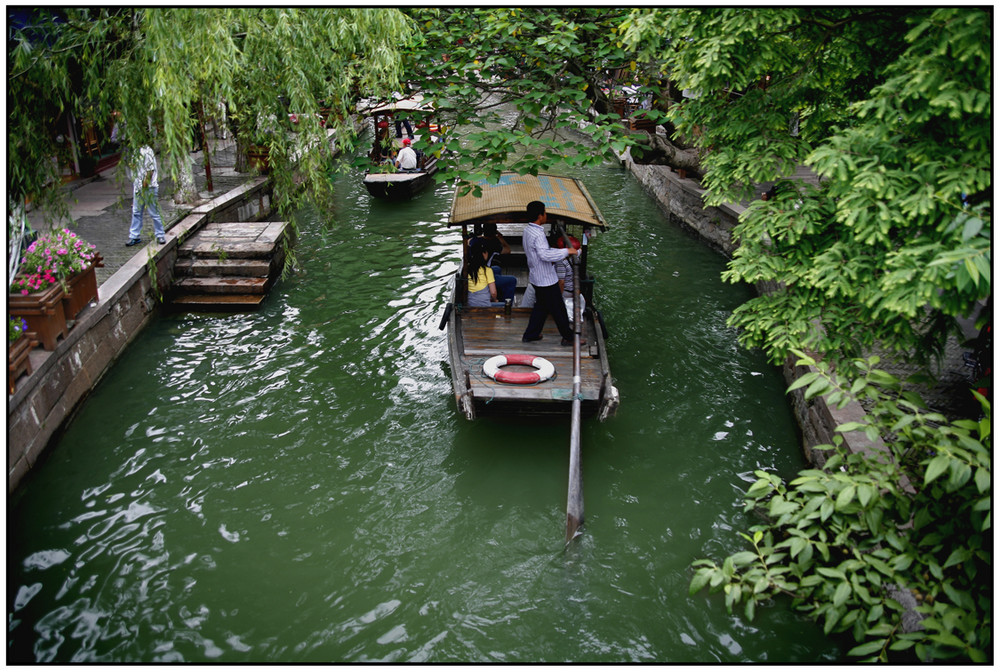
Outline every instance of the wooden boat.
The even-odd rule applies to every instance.
[[[369,193],[376,198],[397,201],[410,199],[433,182],[433,176],[438,170],[438,157],[434,154],[417,149],[418,165],[416,170],[404,171],[396,169],[393,164],[395,156],[402,147],[402,139],[408,136],[403,128],[402,137],[396,138],[396,122],[408,121],[414,133],[414,144],[424,139],[437,143],[440,136],[440,126],[432,122],[433,108],[424,102],[421,93],[412,97],[389,102],[362,109],[363,113],[369,117],[374,140],[370,154],[371,166],[365,174],[364,183]]]
[[[587,237],[607,229],[607,223],[580,180],[546,174],[522,176],[505,171],[496,185],[482,182],[474,186],[482,190],[481,197],[456,191],[450,213],[449,226],[462,226],[463,240],[480,232],[483,223],[494,222],[512,250],[502,258],[503,274],[517,277],[516,297],[510,306],[470,307],[465,305],[468,284],[464,270],[455,276],[451,298],[439,327],[447,326],[452,380],[457,406],[468,419],[489,415],[540,416],[570,414],[574,395],[574,348],[560,345],[561,337],[550,315],[546,320],[541,341],[525,343],[521,340],[532,308],[520,306],[528,281],[527,262],[522,243],[526,203],[537,199],[545,203],[550,228],[560,227],[583,243],[578,269],[581,293],[585,298],[587,307],[582,319],[582,338],[587,341],[580,354],[580,413],[605,419],[616,411],[620,398],[613,384],[605,342],[607,335],[600,312],[596,309],[594,291],[595,279],[586,273]],[[526,374],[529,379],[534,368],[546,373],[545,364],[550,364],[555,372],[549,379],[531,384],[512,384],[491,378],[499,364],[505,372]],[[515,363],[540,357],[530,365]]]

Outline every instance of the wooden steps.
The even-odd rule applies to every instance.
[[[171,290],[171,304],[176,307],[194,310],[229,310],[252,309],[258,307],[282,270],[285,257],[285,242],[292,233],[287,222],[214,222],[206,225],[179,246],[173,286]]]

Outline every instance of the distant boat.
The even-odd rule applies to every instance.
[[[421,93],[412,97],[378,104],[360,111],[371,120],[373,135],[373,146],[369,156],[372,164],[364,176],[364,184],[369,193],[376,198],[394,201],[410,199],[433,182],[433,176],[438,170],[438,159],[435,155],[417,150],[418,164],[416,170],[406,171],[396,169],[394,165],[395,157],[403,145],[402,140],[408,136],[405,124],[409,124],[414,136],[414,144],[422,140],[437,142],[442,130],[437,123],[432,122],[434,110],[432,106],[425,102]],[[396,137],[398,123],[402,137]]]
[[[581,294],[586,298],[581,337],[588,342],[580,351],[580,413],[605,419],[616,412],[620,397],[611,375],[605,340],[607,335],[594,295],[595,279],[587,274],[587,237],[599,231],[606,231],[609,226],[580,180],[546,174],[522,176],[505,171],[496,185],[478,182],[482,196],[455,194],[448,224],[462,227],[464,241],[470,234],[470,226],[477,232],[485,222],[495,223],[512,250],[502,258],[503,274],[517,277],[516,296],[511,306],[475,307],[465,306],[468,283],[464,268],[454,279],[451,302],[447,304],[440,328],[448,327],[448,344],[454,395],[459,410],[470,420],[478,416],[495,415],[531,416],[570,415],[574,394],[574,348],[559,345],[562,339],[551,316],[547,317],[541,341],[525,343],[521,340],[532,308],[520,306],[528,281],[527,262],[522,243],[526,204],[536,199],[545,203],[550,227],[562,226],[563,230],[583,242],[578,267]]]

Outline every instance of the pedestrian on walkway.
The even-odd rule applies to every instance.
[[[133,171],[133,197],[132,216],[129,241],[124,245],[131,247],[141,243],[140,235],[143,225],[144,211],[148,207],[153,223],[154,233],[159,244],[165,244],[166,240],[158,202],[158,175],[156,159],[153,149],[148,144],[142,146],[138,153]]]

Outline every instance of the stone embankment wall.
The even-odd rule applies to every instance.
[[[167,243],[162,246],[151,244],[127,262],[100,286],[98,300],[82,312],[66,338],[51,352],[36,351],[33,355],[33,373],[20,382],[8,405],[8,493],[13,492],[89,393],[144,327],[153,319],[160,305],[158,297],[165,295],[172,282],[178,246],[206,223],[216,221],[258,221],[270,216],[273,184],[267,178],[259,178],[196,208],[169,229]]]
[[[738,204],[728,204],[717,207],[704,207],[704,191],[695,180],[681,177],[668,166],[634,164],[628,151],[620,159],[660,207],[670,220],[697,234],[714,248],[731,257],[736,247],[731,235],[745,207]],[[806,459],[812,464],[822,468],[826,460],[823,452],[815,446],[833,444],[834,429],[842,423],[860,420],[865,411],[855,401],[841,409],[829,406],[823,398],[805,399],[803,390],[799,389],[789,395],[801,432],[803,449]],[[844,435],[846,445],[851,451],[868,453],[878,449],[878,443],[871,442],[863,432],[852,432]],[[790,385],[813,368],[795,365],[795,359],[788,359],[783,368],[785,380]],[[767,287],[757,287],[757,292],[767,292]]]

